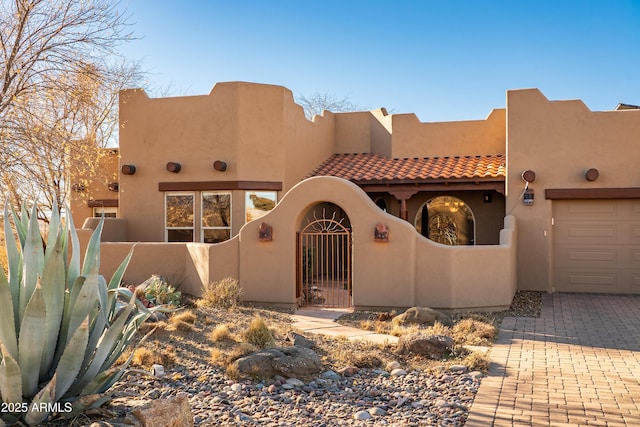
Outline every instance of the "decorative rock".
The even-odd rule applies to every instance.
[[[314,349],[316,345],[315,342],[305,337],[304,336],[293,331],[290,331],[287,335],[287,340],[293,343],[294,346],[299,346],[304,347],[310,349]]]
[[[359,411],[355,413],[353,417],[355,420],[364,421],[365,421],[371,418],[371,414],[369,412],[365,411]]]
[[[448,316],[436,310],[424,307],[412,307],[407,310],[393,319],[393,323],[406,324],[415,324],[432,326],[437,321],[445,326],[452,326],[453,324]]]
[[[151,368],[151,371],[153,375],[157,378],[161,378],[164,377],[165,373],[164,367],[162,365],[158,364],[153,364]]]
[[[472,378],[479,379],[483,377],[485,375],[482,372],[478,371],[474,371],[469,374]]]
[[[321,363],[319,358],[315,352],[309,349],[302,347],[295,346],[291,347],[281,347],[264,350],[250,354],[233,362],[232,368],[242,376],[247,377],[272,377],[275,375],[281,375],[285,377],[302,377],[318,373],[321,369]]]
[[[425,356],[434,359],[440,359],[444,356],[450,353],[454,345],[454,340],[450,337],[442,335],[428,335],[420,333],[414,333],[401,336],[397,345],[397,350],[400,354],[408,352]]]
[[[193,421],[193,417],[187,397],[175,397],[170,399],[156,400],[142,407],[132,410],[131,415],[144,426],[185,427],[189,427],[194,425]]]
[[[231,390],[236,393],[241,391],[242,389],[242,385],[238,383],[235,383],[231,385]]]
[[[339,375],[335,372],[331,370],[327,370],[329,371],[326,371],[321,374],[321,378],[329,380],[334,380],[332,381],[338,380],[340,379],[340,375]]]
[[[339,370],[338,373],[346,377],[350,377],[353,376],[359,372],[359,368],[352,366],[348,366],[350,367],[346,367]]]
[[[377,406],[372,408],[367,411],[373,416],[384,416],[388,413],[383,409]]]
[[[467,371],[467,367],[464,365],[453,365],[449,367],[449,371],[452,372],[465,372]]]
[[[393,369],[390,374],[392,377],[396,377],[403,376],[407,375],[407,372],[405,370],[398,368],[394,369]]]
[[[304,382],[296,378],[290,378],[286,380],[286,383],[291,385],[294,386],[304,386],[305,384]]]
[[[401,367],[400,363],[397,361],[392,361],[386,364],[386,370],[390,372]]]

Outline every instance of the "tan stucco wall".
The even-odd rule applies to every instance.
[[[505,133],[506,113],[504,109],[495,109],[483,120],[477,120],[446,122],[420,122],[415,114],[396,114],[392,116],[392,157],[400,158],[423,157],[437,157],[496,154],[505,154]]]
[[[615,188],[640,186],[640,169],[637,164],[640,157],[640,146],[637,139],[640,134],[640,110],[593,112],[581,101],[550,101],[537,89],[511,91],[507,92],[507,143],[508,167],[506,212],[518,218],[519,237],[518,282],[520,289],[551,291],[551,281],[553,254],[552,200],[545,200],[544,190],[550,188]],[[528,168],[536,172],[536,179],[529,187],[534,190],[535,201],[533,206],[524,206],[520,197],[524,188],[521,173]],[[590,168],[597,168],[601,175],[596,181],[590,182],[585,179],[584,172]]]

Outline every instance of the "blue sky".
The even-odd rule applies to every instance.
[[[550,99],[581,99],[593,110],[611,110],[620,102],[640,105],[640,0],[555,0],[469,1],[289,0],[181,0],[123,0],[131,16],[132,29],[138,38],[121,49],[126,56],[140,61],[149,74],[147,87],[177,95],[208,94],[216,82],[237,80],[283,85],[295,94],[329,93],[368,109],[384,107],[396,113],[415,112],[422,121],[474,120],[485,118],[492,108],[504,108],[507,89],[538,87]]]

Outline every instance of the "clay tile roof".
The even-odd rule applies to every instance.
[[[390,158],[372,153],[358,153],[356,154],[334,154],[310,173],[307,177],[318,176],[337,176],[355,182],[367,183],[382,182],[397,182],[443,180],[457,179],[466,180],[504,180],[506,175],[505,156],[500,155],[467,156],[416,158]]]

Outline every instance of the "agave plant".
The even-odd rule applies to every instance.
[[[79,240],[70,215],[64,225],[56,207],[53,211],[46,243],[41,234],[34,205],[31,215],[23,206],[20,214],[10,211],[5,203],[4,225],[8,263],[8,275],[0,267],[0,395],[3,410],[0,414],[0,426],[20,421],[29,425],[39,424],[56,412],[72,414],[100,406],[110,399],[113,393],[108,390],[121,378],[131,359],[121,366],[115,362],[132,341],[139,325],[146,320],[152,311],[143,307],[128,289],[118,286],[132,255],[131,251],[114,274],[109,283],[99,273],[101,221],[89,241],[82,266],[80,261]],[[10,217],[13,221],[17,237],[13,239]]]

